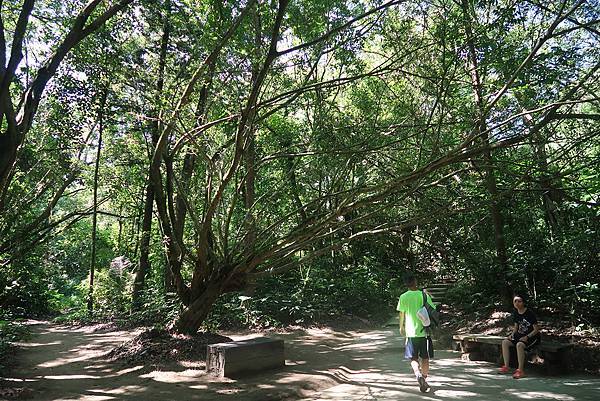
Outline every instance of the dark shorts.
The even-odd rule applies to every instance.
[[[525,349],[528,351],[532,349],[536,346],[540,344],[541,338],[540,334],[535,336],[530,338],[529,338],[527,342],[524,342],[526,345]],[[514,345],[516,346],[519,341],[520,337],[524,337],[524,335],[515,334],[512,340],[510,340],[513,344]]]
[[[427,359],[434,357],[433,343],[430,337],[409,337],[406,342],[405,351],[405,359],[418,360],[418,358]]]

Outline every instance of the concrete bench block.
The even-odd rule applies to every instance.
[[[207,346],[207,352],[206,369],[208,374],[220,377],[227,377],[231,378],[278,368],[285,366],[284,348],[284,344],[283,340],[275,339],[264,337],[259,337],[246,340],[224,343],[212,344]]]

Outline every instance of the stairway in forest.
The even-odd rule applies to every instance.
[[[447,280],[443,280],[436,283],[432,283],[424,287],[425,291],[432,297],[433,302],[437,305],[445,304],[447,300],[446,296],[449,289],[453,287],[456,281]],[[398,326],[398,314],[396,312],[383,326]]]
[[[446,296],[448,291],[454,284],[454,282],[445,280],[441,282],[431,284],[425,287],[426,292],[431,296],[435,304],[445,304],[447,300]]]

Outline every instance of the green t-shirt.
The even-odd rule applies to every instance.
[[[400,296],[397,308],[397,311],[405,313],[405,325],[406,337],[426,337],[427,334],[423,327],[422,323],[416,313],[423,305],[423,299],[421,290],[408,290]],[[427,294],[427,300],[429,304],[435,308],[435,306],[429,294]]]

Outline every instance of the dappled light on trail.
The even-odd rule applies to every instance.
[[[144,386],[129,385],[131,386],[124,386],[117,389],[109,389],[105,388],[103,389],[93,389],[88,391],[93,394],[95,393],[104,395],[105,397],[108,395],[114,395],[114,398],[104,398],[107,399],[118,399],[118,396],[122,394],[129,394],[144,393]]]
[[[594,401],[600,399],[600,379],[592,376],[547,377],[532,373],[520,381],[496,373],[497,366],[484,362],[463,362],[458,352],[436,349],[436,358],[432,360],[429,381],[433,391],[421,394],[407,361],[403,360],[404,340],[391,330],[337,331],[330,329],[315,329],[268,335],[285,340],[286,367],[278,370],[269,371],[235,380],[210,376],[205,373],[203,361],[171,362],[162,365],[140,364],[129,366],[107,360],[106,355],[112,348],[133,337],[137,333],[119,331],[98,333],[86,328],[73,328],[43,323],[32,327],[35,334],[30,343],[23,343],[17,358],[20,366],[11,377],[3,379],[7,384],[30,388],[32,400],[84,400],[88,401],[121,400],[161,401],[166,400],[202,400],[263,401],[267,400],[340,401],[468,400],[469,401],[519,400]],[[262,334],[244,334],[227,333],[232,339],[245,339],[255,337]]]
[[[434,396],[447,399],[468,399],[479,395],[475,392],[471,391],[457,390],[437,390]]]

